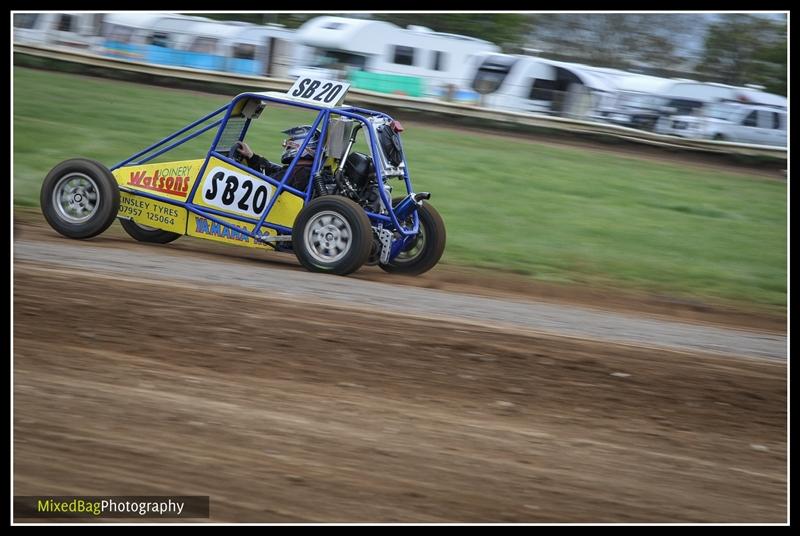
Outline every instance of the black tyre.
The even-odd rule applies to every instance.
[[[420,233],[406,247],[401,253],[387,264],[381,264],[380,267],[387,272],[408,275],[418,275],[428,271],[436,265],[442,256],[446,242],[446,231],[444,223],[438,211],[428,202],[424,202],[417,210],[420,220]],[[397,198],[392,201],[395,205],[403,198]]]
[[[48,223],[59,233],[70,238],[84,239],[93,237],[103,232],[112,224],[118,213],[120,198],[118,184],[109,170],[97,161],[79,158],[64,161],[53,168],[44,179],[40,196],[41,209]]]
[[[171,242],[181,237],[183,235],[167,231],[153,228],[139,224],[132,220],[120,219],[120,222],[124,230],[133,238],[138,241],[151,243],[164,244]]]
[[[716,133],[713,137],[713,140],[716,141],[727,141],[725,136],[724,135],[720,133]]]
[[[351,200],[340,196],[329,195],[315,198],[300,212],[294,223],[292,233],[292,243],[295,254],[302,265],[310,271],[346,275],[359,269],[368,259],[372,241],[372,228],[366,213],[358,204]]]

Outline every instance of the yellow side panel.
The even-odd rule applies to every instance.
[[[277,225],[282,225],[291,228],[298,214],[302,209],[304,205],[303,199],[289,192],[282,192],[269,214],[266,221]]]
[[[275,192],[274,186],[251,174],[213,157],[205,170],[193,200],[196,205],[250,218],[258,220]],[[250,247],[271,247],[254,241],[247,236],[196,215],[180,207],[122,191],[119,216],[147,226],[196,237]],[[186,203],[204,160],[198,159],[154,164],[126,166],[115,170],[113,174],[120,187]],[[282,192],[265,221],[291,228],[304,203],[304,199],[288,192]],[[234,219],[214,215],[220,219],[230,223],[242,230],[253,226]],[[260,234],[276,234],[264,226]]]
[[[272,250],[272,247],[255,241],[243,232],[238,232],[213,221],[190,212],[188,219],[187,235],[220,242],[247,247],[264,248]],[[230,218],[215,216],[215,218],[231,224],[242,231],[252,230],[253,226]],[[275,231],[262,226],[261,235],[276,235]]]
[[[145,192],[180,201],[186,201],[195,179],[203,163],[202,159],[191,160],[129,166],[121,167],[112,173],[121,187]]]
[[[187,223],[187,210],[171,204],[125,192],[120,192],[120,205],[118,214],[120,218],[130,219],[142,225],[185,235]]]

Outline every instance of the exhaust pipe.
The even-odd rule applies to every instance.
[[[432,195],[428,192],[415,193],[410,194],[398,203],[398,205],[394,207],[395,214],[399,220],[404,220],[408,217],[422,205],[423,200],[428,200]]]

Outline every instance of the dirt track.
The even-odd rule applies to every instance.
[[[215,291],[200,295],[197,285],[142,270],[121,281],[118,272],[89,270],[56,263],[59,238],[22,232],[21,240],[53,245],[53,262],[16,260],[14,290],[14,494],[211,495],[212,521],[285,522],[786,522],[786,361],[633,347],[459,322],[394,315],[380,317],[347,304],[316,306],[268,291],[244,292],[220,282]],[[114,239],[81,246],[105,248],[109,256],[96,261],[113,263]],[[159,250],[132,243],[126,248],[152,260]],[[253,260],[233,257],[226,262],[245,270]],[[182,251],[189,261],[205,263],[209,257]],[[150,278],[152,287],[144,292],[139,281]]]

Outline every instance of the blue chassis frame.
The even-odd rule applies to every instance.
[[[255,240],[260,237],[255,231],[265,227],[272,229],[281,234],[291,234],[291,228],[265,221],[281,193],[287,191],[303,198],[305,207],[312,198],[314,177],[323,164],[320,151],[316,151],[308,185],[304,192],[289,186],[285,183],[314,133],[321,123],[321,140],[325,138],[331,114],[358,120],[366,129],[373,159],[379,159],[380,152],[376,141],[377,137],[374,127],[368,120],[366,116],[375,116],[393,120],[388,114],[357,107],[328,108],[279,98],[262,94],[249,92],[237,95],[230,103],[203,117],[113,166],[112,171],[128,165],[142,165],[215,127],[219,127],[185,202],[122,187],[120,189],[130,194],[153,199],[175,205],[240,233],[244,233]],[[309,133],[280,181],[263,174],[216,151],[219,141],[238,102],[245,99],[255,99],[314,110],[319,112]],[[192,202],[209,162],[212,156],[274,186],[276,190],[259,220],[197,205]],[[382,166],[375,165],[379,193],[384,205],[388,210],[389,216],[364,210],[372,224],[383,224],[384,228],[399,232],[403,239],[394,239],[389,258],[393,259],[419,230],[419,218],[415,209],[412,213],[412,227],[406,229],[398,219],[385,190]],[[151,154],[169,142],[223,113],[223,117]],[[403,177],[408,195],[413,192],[404,151],[403,152]],[[253,225],[253,231],[237,227],[214,216],[222,216]],[[253,118],[247,118],[239,136],[239,141],[244,139]]]

